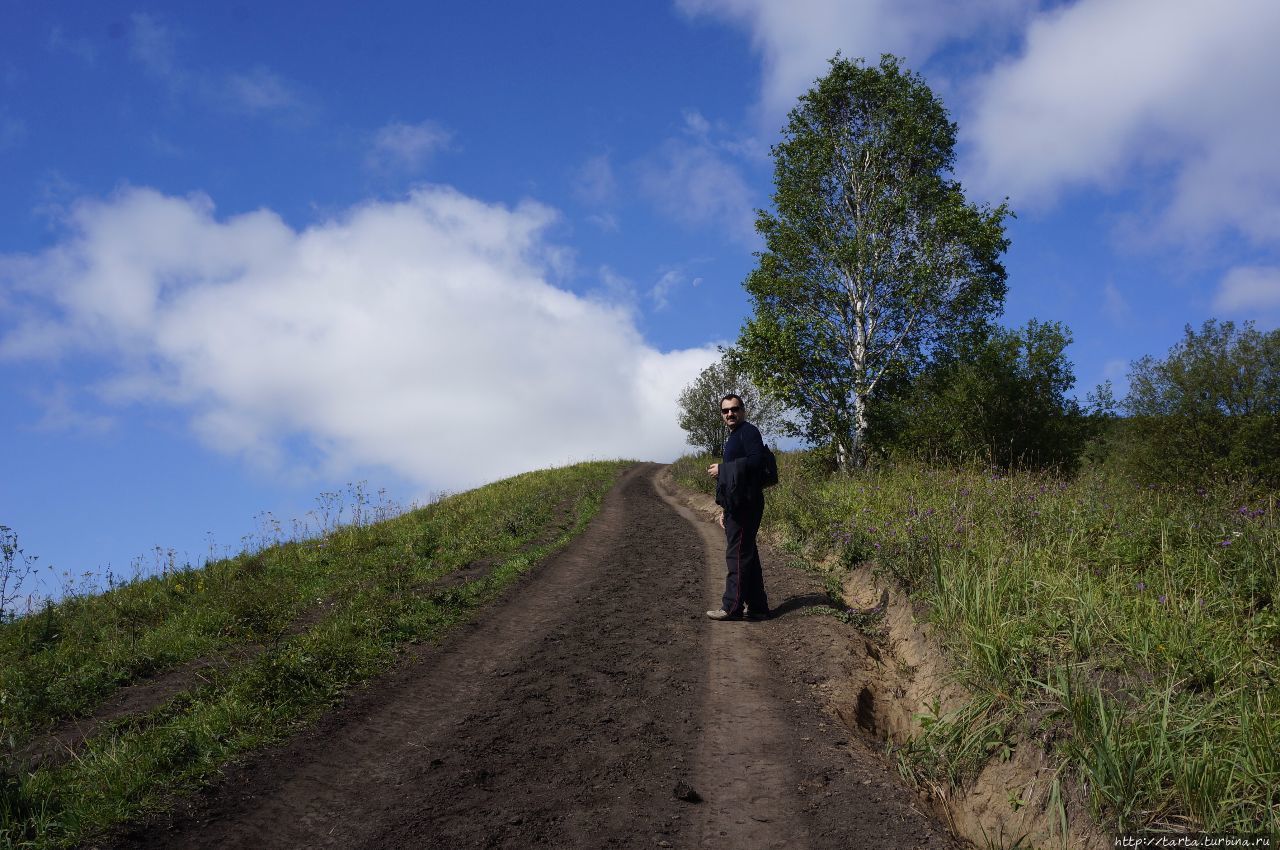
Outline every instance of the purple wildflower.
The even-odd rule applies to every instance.
[[[1136,584],[1136,588],[1138,592],[1144,591],[1146,586],[1145,582],[1139,581]]]

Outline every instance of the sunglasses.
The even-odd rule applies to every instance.
[[[741,405],[736,405],[726,408],[721,408],[721,414],[739,413],[743,410]]]

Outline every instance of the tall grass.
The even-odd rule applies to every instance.
[[[962,682],[975,694],[975,703],[954,717],[931,718],[919,740],[906,750],[918,775],[960,783],[967,771],[956,769],[1004,750],[1013,730],[1051,742],[1062,762],[1083,780],[1099,820],[1116,830],[1280,832],[1280,613],[1275,598],[1280,578],[1280,528],[1275,495],[1227,483],[1199,491],[1143,488],[1095,473],[1067,481],[1041,474],[943,470],[915,464],[867,470],[850,477],[826,475],[801,453],[781,457],[782,483],[771,491],[764,526],[782,542],[839,571],[868,560],[926,605]],[[705,458],[685,458],[676,466],[678,478],[706,490]]]
[[[0,774],[0,847],[59,847],[77,844],[109,827],[159,809],[173,794],[199,786],[232,758],[282,738],[337,701],[346,690],[386,668],[404,643],[435,639],[499,593],[515,577],[564,544],[590,521],[624,463],[598,462],[526,474],[451,497],[387,521],[344,525],[317,539],[282,543],[259,551],[118,586],[102,594],[74,596],[0,628],[0,722],[10,754],[68,719],[86,716],[122,686],[220,652],[230,661],[201,669],[202,681],[144,714],[109,723],[60,764],[29,768],[10,759]],[[461,566],[485,565],[471,581],[437,584]]]

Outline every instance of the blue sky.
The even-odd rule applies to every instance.
[[[0,2],[0,393],[0,518],[53,575],[154,565],[157,545],[188,559],[240,545],[266,511],[285,522],[306,516],[317,495],[359,480],[404,504],[539,466],[595,457],[671,458],[683,451],[673,397],[736,333],[749,308],[740,285],[760,247],[750,223],[771,192],[770,149],[790,107],[838,49],[851,57],[898,53],[942,95],[961,131],[957,175],[975,201],[1011,200],[1008,325],[1034,318],[1068,323],[1080,395],[1110,377],[1122,394],[1129,361],[1168,350],[1186,325],[1215,317],[1280,324],[1280,97],[1280,6],[1272,2],[929,0],[676,0],[672,3],[275,4]]]

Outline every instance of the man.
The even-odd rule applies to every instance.
[[[730,432],[725,444],[722,463],[708,466],[707,473],[717,479],[716,500],[723,507],[718,521],[726,533],[727,578],[721,609],[706,612],[709,618],[719,621],[748,619],[763,620],[771,616],[763,580],[762,569],[756,542],[764,507],[763,488],[759,485],[764,457],[764,444],[758,428],[746,421],[743,400],[735,394],[725,395],[720,404],[721,415]]]

